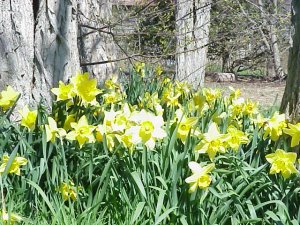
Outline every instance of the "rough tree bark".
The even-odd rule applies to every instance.
[[[288,70],[288,75],[285,90],[281,104],[280,111],[284,112],[288,115],[289,119],[295,122],[300,121],[300,0],[293,0],[292,5],[292,24],[294,33],[293,36],[293,43],[289,53]]]
[[[19,104],[20,106],[34,101],[38,101],[43,97],[50,106],[51,104],[50,88],[57,85],[59,80],[67,81],[72,76],[80,71],[80,53],[89,56],[83,59],[90,61],[99,61],[110,58],[107,53],[112,54],[114,52],[112,39],[107,38],[107,34],[97,32],[91,33],[92,32],[84,33],[84,38],[79,38],[79,34],[78,29],[82,34],[81,25],[83,24],[98,27],[101,22],[98,18],[108,18],[111,14],[111,6],[108,0],[49,0],[45,1],[39,0],[2,0],[0,3],[0,91],[7,85],[13,85],[22,95]],[[97,65],[87,70],[99,79],[103,79],[107,74],[112,72],[112,66],[97,66]],[[82,41],[78,45],[78,39]]]
[[[205,67],[206,63],[207,47],[209,30],[210,18],[210,10],[211,6],[209,0],[177,0],[176,27],[177,40],[176,71],[176,78],[181,81],[186,80],[196,88],[203,85],[204,81]]]
[[[116,49],[113,38],[113,33],[111,32],[110,21],[112,17],[112,5],[110,1],[104,0],[99,1],[91,0],[83,0],[79,1],[78,5],[79,43],[79,50],[80,60],[83,65],[86,62],[92,62],[107,61],[116,58]],[[105,80],[108,76],[112,74],[114,70],[114,63],[108,63],[106,64],[100,64],[92,66],[83,66],[83,70],[88,72],[94,77],[101,81]]]
[[[22,93],[26,93],[19,102],[29,102],[31,99],[33,81],[33,77],[34,41],[34,18],[31,0],[26,0],[22,1],[16,0],[5,0],[0,2],[0,90],[3,90],[7,84],[11,85]]]
[[[66,81],[80,69],[79,64],[79,58],[77,44],[77,22],[76,18],[77,8],[76,0],[70,0],[68,1],[40,1],[39,8],[36,19],[34,46],[34,73],[33,92],[34,100],[39,100],[41,96],[45,99],[51,99],[50,92],[50,88],[57,85],[58,81],[61,80]]]

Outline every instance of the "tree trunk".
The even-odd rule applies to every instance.
[[[176,70],[176,78],[181,81],[185,80],[196,88],[203,85],[204,81],[205,68],[206,62],[207,48],[209,28],[210,18],[210,8],[211,6],[209,0],[178,0],[177,3],[176,26],[177,39]]]
[[[293,43],[289,53],[288,70],[288,74],[287,81],[280,109],[281,112],[286,112],[290,120],[295,122],[300,121],[300,1],[296,0],[293,0],[292,5],[292,25],[294,29],[293,39]]]
[[[263,3],[263,1],[262,0],[258,0],[258,4],[262,20],[263,26],[267,28],[266,31],[267,29],[268,38],[264,39],[265,46],[268,50],[270,53],[273,62],[269,64],[273,67],[268,72],[268,74],[281,80],[283,79],[285,75],[282,68],[281,55],[279,48],[276,28],[274,18],[276,18],[278,13],[278,4],[277,0],[267,3]],[[268,16],[267,14],[267,10],[265,10],[265,5],[267,4],[271,9]]]
[[[67,81],[72,76],[76,74],[80,70],[79,63],[79,58],[77,44],[77,21],[76,17],[77,9],[77,5],[75,0],[66,1],[60,0],[58,1],[40,1],[39,8],[37,14],[35,31],[34,62],[35,65],[34,70],[34,77],[33,88],[34,100],[39,101],[41,96],[45,99],[51,99],[50,92],[51,87],[56,86],[59,80]]]
[[[6,85],[11,85],[21,93],[26,93],[19,102],[29,102],[32,97],[33,74],[34,44],[34,21],[33,8],[31,0],[25,0],[21,1],[17,0],[2,0],[0,3],[0,91],[4,89]]]
[[[79,11],[78,15],[79,31],[80,35],[79,38],[79,42],[80,60],[83,65],[86,62],[92,62],[107,61],[116,58],[116,51],[112,34],[110,22],[112,18],[112,6],[110,2],[106,0],[97,1],[95,0],[83,0],[79,2],[78,7]],[[88,72],[94,77],[96,77],[100,81],[106,80],[105,79],[114,72],[114,63],[109,63],[107,64],[100,64],[92,66],[83,66],[83,70]]]
[[[66,81],[80,70],[80,53],[87,57],[81,58],[88,61],[85,62],[107,60],[114,55],[113,41],[110,35],[97,32],[91,33],[81,29],[81,24],[98,27],[106,23],[111,14],[111,7],[108,0],[102,0],[101,2],[94,0],[48,0],[44,1],[38,0],[1,0],[0,5],[1,14],[0,21],[0,92],[7,85],[13,85],[22,95],[19,103],[20,107],[33,101],[39,101],[42,97],[48,105],[51,105],[51,99],[50,90],[53,86],[57,86],[59,80]],[[108,73],[112,73],[112,66],[101,65],[88,68],[89,72],[99,79],[104,79]],[[79,38],[78,30],[85,35]],[[78,44],[78,38],[82,41]],[[110,56],[106,55],[109,51]]]
[[[285,75],[282,68],[281,57],[281,56],[278,44],[277,33],[276,28],[273,21],[271,19],[270,24],[270,37],[272,49],[272,54],[274,63],[275,75],[278,79],[282,80],[283,79]],[[278,12],[278,4],[277,0],[273,0],[271,4],[272,4],[271,9],[272,13],[272,17],[275,17],[276,19]]]

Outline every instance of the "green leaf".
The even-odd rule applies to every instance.
[[[139,202],[131,219],[131,220],[130,224],[134,224],[140,215],[145,205],[145,202]]]
[[[140,177],[140,176],[137,171],[135,171],[131,173],[131,175],[141,194],[145,199],[147,199],[146,192],[144,186]]]

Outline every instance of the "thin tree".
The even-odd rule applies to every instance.
[[[293,42],[289,53],[288,70],[288,74],[287,81],[280,109],[281,112],[286,112],[290,119],[295,122],[300,121],[300,0],[293,0],[292,5],[292,24],[294,33],[293,36]]]

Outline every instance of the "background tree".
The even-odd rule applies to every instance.
[[[286,62],[282,61],[283,55],[289,45],[289,30],[288,26],[289,15],[288,10],[290,1],[271,1],[249,0],[237,0],[235,1],[222,1],[217,4],[212,5],[209,52],[208,56],[215,68],[224,72],[247,73],[258,71],[262,74],[267,74],[281,79],[284,75],[282,66]]]
[[[177,39],[176,58],[176,78],[181,81],[186,80],[195,87],[202,86],[204,82],[204,78],[206,62],[207,46],[209,34],[210,14],[210,10],[211,6],[210,1],[206,0],[193,0],[189,1],[183,0],[178,0],[176,7],[177,7],[176,14],[176,35]]]
[[[293,0],[292,5],[292,9],[293,43],[291,49],[290,47],[288,66],[288,74],[286,86],[280,109],[282,112],[286,112],[292,121],[300,121],[300,1],[296,0]]]

